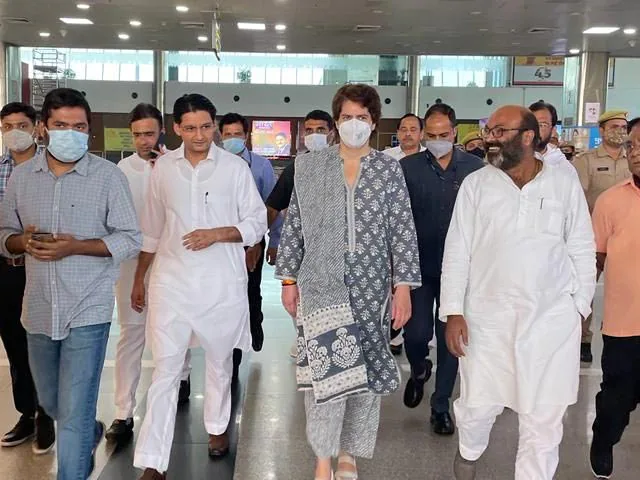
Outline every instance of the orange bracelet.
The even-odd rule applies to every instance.
[[[292,286],[297,284],[297,282],[292,280],[283,280],[282,282],[282,286]]]

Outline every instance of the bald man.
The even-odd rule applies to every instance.
[[[519,414],[519,445],[515,468],[515,480],[552,480],[559,461],[559,447],[563,432],[562,418],[568,406],[577,402],[581,329],[581,318],[588,316],[595,287],[595,247],[588,206],[577,176],[558,165],[544,163],[534,155],[540,141],[539,125],[533,113],[517,105],[500,108],[491,116],[483,134],[489,165],[467,176],[459,191],[446,241],[442,272],[441,319],[447,322],[446,332],[447,348],[460,359],[461,390],[454,409],[459,431],[459,450],[454,465],[456,480],[471,480],[475,478],[476,463],[486,449],[495,419],[507,407]],[[508,472],[501,472],[498,478],[507,478]]]

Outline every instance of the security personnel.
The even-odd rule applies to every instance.
[[[577,156],[573,162],[586,195],[591,213],[598,197],[606,190],[631,176],[627,160],[627,156],[624,146],[627,136],[628,122],[627,118],[628,112],[619,110],[612,110],[602,114],[599,119],[599,126],[602,142],[600,146]],[[581,361],[591,363],[593,359],[591,349],[592,332],[591,327],[592,314],[586,319],[582,321],[582,329]]]
[[[480,133],[478,130],[470,132],[462,138],[461,144],[466,152],[468,153],[484,159],[485,155],[484,142]]]

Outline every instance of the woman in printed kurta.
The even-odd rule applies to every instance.
[[[350,85],[341,89],[335,97],[342,96],[338,105],[334,102],[334,116],[340,125],[341,145],[297,157],[295,187],[281,239],[275,276],[283,280],[283,304],[298,317],[298,385],[306,391],[307,437],[318,459],[316,474],[318,479],[325,480],[322,466],[340,453],[337,478],[357,478],[353,456],[369,458],[373,455],[379,420],[380,396],[394,393],[400,385],[399,369],[388,347],[391,316],[395,317],[395,326],[401,326],[410,317],[410,304],[403,306],[411,288],[421,286],[415,229],[406,186],[401,168],[397,161],[367,146],[370,129],[379,119],[379,97],[366,86]],[[358,153],[356,170],[350,173],[349,159]],[[343,290],[347,312],[337,299]],[[341,464],[350,475],[340,477]],[[365,111],[370,119],[365,129]],[[391,293],[394,287],[397,294],[393,301]],[[300,306],[296,308],[298,291]]]

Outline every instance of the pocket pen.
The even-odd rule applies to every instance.
[[[205,192],[204,201],[205,199],[205,205],[208,204],[208,198],[209,192]]]

